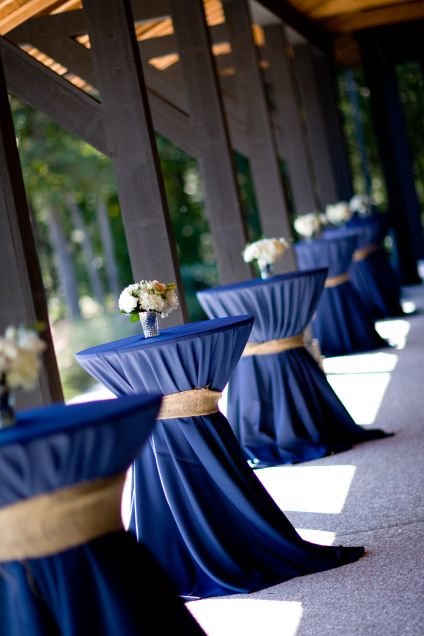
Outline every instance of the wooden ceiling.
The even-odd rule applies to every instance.
[[[272,4],[277,7],[289,6],[324,31],[339,35],[379,26],[420,19],[424,19],[424,0],[275,0]],[[0,34],[4,35],[32,17],[56,13],[81,8],[81,0],[0,0]],[[219,0],[206,0],[205,5],[208,12],[210,23],[218,23],[222,18],[222,8]],[[161,34],[161,25],[157,24],[150,28],[150,37]]]
[[[332,41],[337,60],[348,66],[357,64],[359,60],[359,53],[355,38],[356,32],[371,28],[421,20],[424,25],[424,0],[251,0],[253,15],[269,15],[274,22],[276,15],[316,44],[326,46]],[[36,47],[14,38],[15,31],[19,31],[32,19],[82,9],[82,0],[0,0],[0,35],[5,35],[20,44],[25,50],[45,64],[53,68],[57,61],[37,51]],[[167,0],[156,0],[156,2],[146,2],[145,5],[162,7],[162,17],[136,22],[137,40],[170,40],[174,37],[172,20],[166,16]],[[217,28],[224,23],[224,15],[221,0],[204,0],[205,9],[209,26]],[[151,56],[149,62],[159,70],[165,70],[177,63],[179,59],[178,54],[171,48],[168,55]],[[221,75],[228,74],[229,71],[222,63],[228,56],[229,44],[221,39],[214,45],[214,54],[221,59]],[[81,32],[77,39],[80,44],[89,47],[88,37]],[[254,33],[257,44],[261,44],[261,30],[257,25]],[[66,67],[54,68],[60,74],[66,74]],[[145,0],[133,0],[133,6],[142,5]],[[81,80],[76,75],[72,81],[78,85]]]
[[[289,4],[302,15],[314,22],[314,24],[324,31],[339,35],[355,32],[361,30],[416,20],[424,18],[424,0],[287,0],[280,0],[282,4]]]

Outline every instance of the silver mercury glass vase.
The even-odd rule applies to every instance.
[[[139,313],[140,320],[143,330],[145,338],[153,337],[160,335],[159,322],[158,318],[159,314],[153,311],[144,311]]]
[[[267,279],[272,277],[273,275],[273,266],[271,263],[267,263],[259,268],[260,270],[260,275],[262,279]]]

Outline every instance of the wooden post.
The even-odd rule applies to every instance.
[[[270,64],[269,73],[272,90],[272,102],[274,107],[273,120],[276,127],[276,134],[281,134],[281,143],[284,153],[284,158],[287,164],[292,193],[295,212],[299,214],[316,210],[319,206],[315,189],[303,124],[300,115],[300,105],[297,98],[298,94],[298,89],[293,67],[293,51],[287,40],[283,25],[274,24],[264,27],[265,39],[265,51],[264,56]]]
[[[301,93],[311,156],[317,183],[321,209],[325,210],[326,205],[336,202],[339,198],[336,181],[333,169],[333,163],[318,87],[313,55],[310,45],[302,44],[294,47],[295,54],[294,58],[297,77]]]
[[[343,133],[341,114],[337,103],[338,97],[336,82],[336,70],[327,57],[318,50],[314,56],[316,75],[319,79],[319,84],[318,88],[322,106],[322,109],[325,114],[324,121],[326,126],[328,139],[330,144],[332,165],[335,177],[338,199],[339,200],[349,201],[353,194],[352,176],[350,168],[346,146]]]
[[[154,136],[146,91],[134,28],[134,24],[129,0],[104,0],[100,3],[96,0],[84,0],[84,4],[94,64],[104,117],[105,131],[116,176],[130,259],[135,279],[157,279],[165,282],[176,281],[179,291],[180,309],[170,314],[166,324],[174,324],[183,320],[185,316],[185,305],[175,249]]]
[[[0,307],[0,333],[10,324],[28,324],[40,322],[45,325],[44,336],[47,346],[43,359],[43,364],[37,388],[30,393],[18,392],[18,407],[36,406],[63,399],[61,386],[49,324],[44,288],[38,260],[16,143],[15,133],[8,98],[2,63],[0,57]]]
[[[275,140],[258,59],[252,34],[252,26],[248,7],[245,0],[226,0],[223,4],[236,72],[235,80],[238,100],[243,111],[244,126],[250,149],[249,157],[263,233],[269,237],[283,236],[290,239],[292,235]],[[295,269],[295,254],[291,249],[289,253],[275,268],[279,272]]]
[[[366,79],[371,92],[371,104],[380,157],[384,172],[389,202],[389,211],[394,230],[397,262],[401,283],[405,285],[421,283],[417,270],[417,259],[424,257],[424,241],[420,207],[418,202],[412,170],[411,155],[407,138],[394,70],[381,48],[375,45],[371,39],[363,38],[361,43]]]
[[[190,128],[196,143],[207,209],[221,281],[226,284],[252,277],[251,270],[242,260],[241,253],[247,241],[232,153],[214,64],[211,51],[211,44],[205,17],[202,0],[171,0],[171,11],[185,82],[189,114]]]

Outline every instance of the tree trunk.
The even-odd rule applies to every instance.
[[[104,200],[99,199],[96,211],[98,224],[100,231],[104,253],[106,270],[108,282],[108,287],[114,298],[118,299],[120,292],[118,269],[114,249],[113,239],[106,207]]]
[[[72,258],[69,246],[61,226],[61,222],[58,210],[50,205],[48,211],[50,237],[54,251],[57,268],[67,310],[70,318],[75,321],[81,317],[79,303],[77,282]]]
[[[67,195],[66,200],[66,204],[71,216],[74,227],[81,233],[82,239],[82,244],[84,251],[88,276],[92,293],[94,298],[100,306],[104,307],[104,295],[101,281],[98,269],[94,266],[95,257],[91,239],[79,207],[71,195]]]

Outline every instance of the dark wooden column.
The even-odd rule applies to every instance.
[[[252,25],[249,10],[245,0],[225,0],[223,4],[236,73],[235,79],[237,95],[243,114],[246,138],[249,144],[249,157],[263,233],[269,237],[283,236],[291,239],[291,228],[275,141],[263,82],[259,66],[259,61],[252,35]],[[295,253],[291,250],[287,256],[279,263],[275,271],[286,271],[295,267]]]
[[[272,92],[271,97],[273,108],[273,120],[276,127],[276,135],[281,134],[281,144],[287,165],[293,198],[295,212],[299,214],[316,210],[318,205],[307,148],[305,133],[300,115],[300,105],[297,98],[298,90],[293,67],[293,56],[292,49],[287,41],[283,25],[267,25],[264,30],[266,42],[264,56],[270,64],[269,71]]]
[[[303,106],[313,166],[317,182],[321,208],[325,209],[326,204],[331,204],[338,200],[338,191],[333,166],[332,156],[323,113],[318,86],[319,77],[317,79],[312,49],[308,43],[294,46],[295,56],[295,65]]]
[[[386,57],[383,49],[367,38],[363,38],[361,43],[366,79],[371,92],[371,100],[380,158],[383,168],[389,201],[389,211],[394,229],[398,268],[402,285],[421,283],[417,271],[417,259],[424,257],[424,241],[420,207],[415,188],[411,157],[399,95],[397,82],[394,70]]]
[[[60,401],[63,397],[49,325],[47,308],[44,291],[34,239],[16,143],[15,133],[8,98],[1,58],[0,59],[0,308],[0,334],[10,324],[17,325],[21,323],[25,325],[41,322],[45,325],[44,338],[47,344],[44,360],[39,382],[35,390],[29,393],[18,391],[18,407],[47,404],[53,401]]]
[[[352,176],[350,168],[346,146],[343,133],[343,128],[341,114],[338,105],[338,95],[336,81],[336,70],[332,63],[323,53],[317,51],[314,56],[316,75],[319,79],[318,91],[321,99],[322,109],[325,114],[324,120],[331,149],[331,156],[336,183],[337,191],[339,200],[349,201],[353,194]]]
[[[100,3],[96,0],[84,0],[84,6],[91,44],[91,48],[104,117],[105,132],[116,175],[119,195],[130,258],[135,279],[157,279],[166,282],[175,281],[178,285],[181,304],[179,310],[170,314],[166,324],[181,322],[185,314],[183,292],[159,163],[139,53],[134,30],[134,24],[129,0],[104,0]]]
[[[184,75],[188,105],[191,134],[195,137],[205,196],[206,206],[211,228],[221,281],[225,284],[252,277],[251,270],[242,260],[241,253],[247,241],[233,159],[216,72],[211,50],[211,43],[204,13],[202,0],[171,0],[171,13]]]

